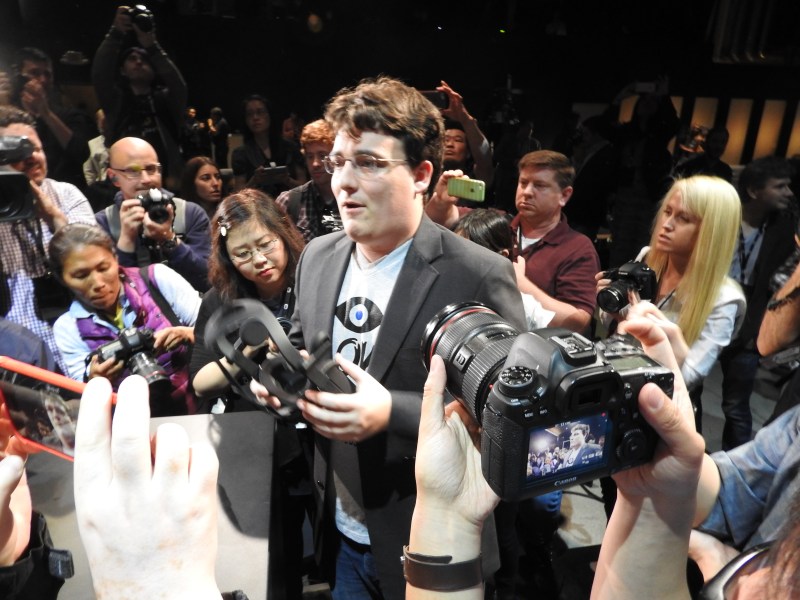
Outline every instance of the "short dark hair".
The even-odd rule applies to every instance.
[[[63,272],[64,264],[70,253],[79,246],[97,246],[108,250],[111,254],[116,256],[116,247],[114,242],[107,232],[99,226],[82,223],[70,223],[58,229],[52,237],[48,247],[48,267],[59,282],[63,283]]]
[[[33,116],[23,110],[11,105],[0,105],[0,127],[7,127],[14,124],[22,124],[35,127],[35,120]]]
[[[18,75],[21,71],[23,62],[26,61],[40,63],[45,63],[52,69],[52,59],[42,50],[35,47],[28,46],[20,49],[15,53],[14,69]]]
[[[577,430],[582,431],[584,438],[588,437],[590,433],[590,428],[588,424],[583,423],[579,423],[574,425],[570,428],[570,432]]]
[[[239,192],[228,196],[221,201],[211,222],[211,234],[212,250],[209,262],[209,281],[214,288],[218,290],[223,300],[228,301],[241,298],[258,298],[255,285],[241,275],[229,257],[222,228],[227,232],[245,224],[257,223],[266,227],[281,238],[287,253],[287,263],[285,274],[288,281],[293,284],[297,264],[304,245],[303,238],[284,212],[270,196],[256,189],[246,188]]]
[[[364,79],[354,88],[345,88],[339,91],[328,104],[325,111],[325,117],[335,133],[343,129],[356,138],[361,132],[367,131],[394,137],[402,141],[408,163],[413,169],[425,161],[430,161],[434,167],[430,185],[435,185],[442,165],[444,124],[440,111],[417,90],[394,78],[382,76],[375,79]]]
[[[494,210],[484,209],[476,209],[467,213],[455,226],[454,232],[476,243],[497,253],[507,250],[510,259],[514,261],[514,236],[508,220],[500,213]]]
[[[524,169],[529,168],[550,169],[555,171],[555,179],[561,189],[572,186],[575,178],[575,170],[569,158],[562,154],[551,150],[538,150],[525,155],[520,159],[518,167],[520,172]]]
[[[794,175],[794,169],[790,161],[785,158],[774,156],[769,156],[754,160],[745,166],[739,177],[738,185],[739,189],[739,195],[743,203],[750,200],[748,193],[748,189],[760,190],[766,185],[768,180],[772,178],[780,179],[785,178],[791,179]]]

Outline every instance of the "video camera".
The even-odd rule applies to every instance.
[[[309,359],[304,359],[288,340],[281,322],[259,301],[251,299],[239,299],[218,308],[208,320],[205,333],[206,346],[215,355],[236,365],[248,376],[259,381],[269,392],[280,400],[283,406],[277,410],[262,405],[258,402],[247,384],[243,385],[230,375],[227,370],[221,367],[231,383],[243,397],[255,405],[279,417],[287,419],[296,419],[300,416],[295,403],[311,387],[324,391],[339,393],[353,393],[354,386],[332,358],[331,343],[325,332],[319,332],[312,341]],[[270,340],[278,352],[270,354],[260,365],[245,355],[244,350],[247,346],[258,347],[266,345]]]
[[[35,213],[34,204],[34,194],[27,176],[23,173],[8,167],[9,164],[23,161],[30,157],[35,149],[33,144],[26,136],[0,136],[0,222],[20,221],[34,217]]]
[[[652,457],[658,436],[638,412],[638,393],[647,382],[655,382],[668,396],[673,394],[673,373],[646,356],[637,341],[629,336],[614,336],[595,344],[579,334],[560,328],[541,329],[534,332],[520,333],[493,311],[480,303],[469,302],[447,306],[428,323],[420,344],[426,369],[434,354],[442,357],[447,371],[447,390],[461,401],[482,426],[481,457],[483,475],[494,491],[504,500],[511,501],[557,490],[648,462]],[[579,429],[581,440],[571,440],[572,431]]]

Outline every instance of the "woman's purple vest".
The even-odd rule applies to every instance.
[[[173,326],[152,297],[145,282],[142,278],[138,268],[119,267],[121,278],[130,307],[136,314],[133,327],[148,327],[155,331]],[[175,350],[163,353],[157,357],[157,361],[165,370],[172,384],[172,399],[185,405],[186,412],[190,414],[196,412],[195,399],[188,386],[189,374],[189,350],[184,344]],[[116,339],[120,333],[104,325],[98,324],[90,317],[76,319],[78,330],[82,338],[92,352],[101,346]],[[153,273],[154,265],[150,265],[147,272],[152,286],[155,287]],[[130,375],[126,369],[122,377]]]

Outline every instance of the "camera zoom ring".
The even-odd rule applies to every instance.
[[[461,317],[453,318],[446,324],[447,328],[442,334],[436,348],[436,354],[440,355],[445,361],[449,361],[453,358],[452,354],[461,344],[486,331],[492,331],[499,327],[509,327],[506,321],[494,313],[477,312]]]
[[[516,338],[516,334],[502,339],[488,342],[475,356],[464,374],[462,385],[463,398],[472,409],[477,419],[481,422],[483,408],[489,391],[487,385],[494,382],[489,380],[505,362],[511,348]],[[482,397],[478,397],[482,391]]]

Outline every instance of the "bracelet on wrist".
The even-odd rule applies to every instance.
[[[483,579],[480,554],[474,559],[456,563],[452,563],[452,556],[431,556],[410,552],[408,546],[404,546],[402,559],[404,576],[408,584],[419,589],[435,591],[457,591],[482,585]]]

